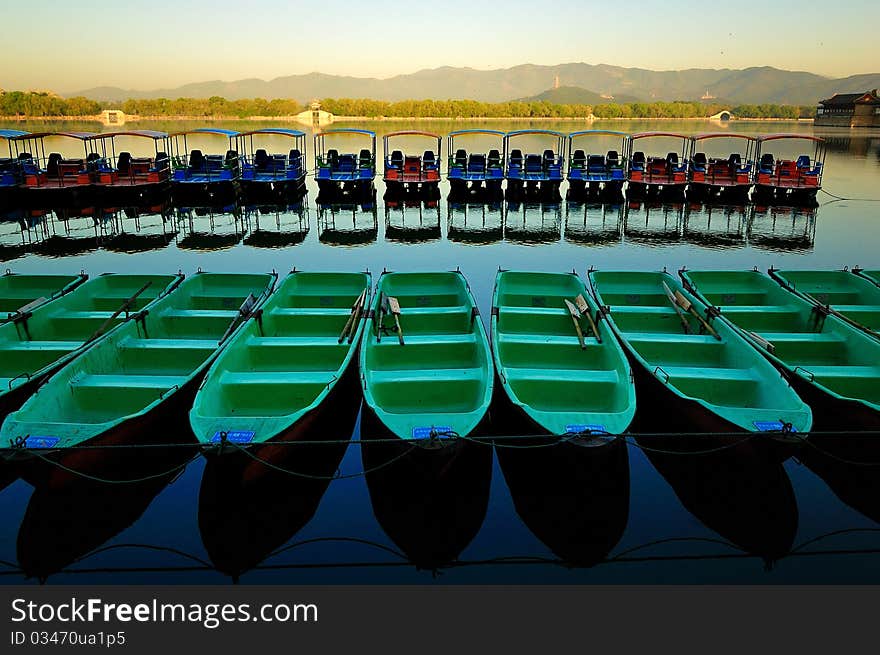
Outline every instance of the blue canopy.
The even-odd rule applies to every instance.
[[[0,129],[0,138],[10,139],[23,136],[29,133],[24,131],[9,129]]]
[[[243,137],[261,134],[268,134],[286,136],[294,138],[305,136],[305,132],[296,129],[278,128],[265,128],[241,133],[238,135]]]
[[[573,138],[592,135],[599,136],[617,136],[622,138],[630,136],[629,134],[623,132],[607,130],[586,130],[584,131],[578,131],[568,134],[569,138]]]
[[[493,135],[501,137],[505,136],[505,133],[501,131],[484,129],[465,129],[451,132],[447,135],[450,137],[453,137],[461,135],[474,134],[482,134]]]
[[[173,137],[184,136],[190,134],[196,134],[200,133],[205,134],[213,134],[232,138],[238,136],[240,132],[218,128],[198,128],[196,129],[178,132],[169,136]]]

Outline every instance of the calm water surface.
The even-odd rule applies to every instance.
[[[244,490],[194,458],[180,474],[140,484],[108,487],[79,483],[63,495],[37,490],[19,479],[0,492],[0,581],[11,583],[44,578],[53,583],[212,583],[237,579],[249,583],[879,583],[880,574],[880,466],[851,466],[804,449],[780,465],[721,456],[709,461],[662,457],[632,440],[613,454],[577,462],[579,475],[558,475],[565,468],[551,456],[535,456],[529,461],[492,454],[491,465],[471,469],[440,497],[425,498],[384,476],[358,476],[364,466],[357,427],[347,448],[301,446],[289,468],[341,475],[330,482],[277,473]],[[15,272],[106,272],[306,270],[424,270],[461,268],[487,317],[497,268],[584,272],[588,267],[646,269],[880,266],[880,202],[833,201],[823,193],[816,209],[707,206],[686,203],[596,204],[452,204],[443,199],[435,205],[385,206],[380,182],[375,205],[317,207],[312,186],[301,207],[150,208],[114,210],[31,212],[0,223],[0,260]],[[823,187],[839,197],[880,198],[880,132],[828,129],[816,132],[830,140]],[[717,124],[661,122],[600,124],[610,129],[716,131]],[[807,124],[734,123],[727,129],[744,132],[813,131]],[[430,123],[418,127],[442,133],[474,125],[506,130],[529,127],[529,123]],[[443,535],[455,557],[438,561],[435,535]],[[168,454],[169,470],[193,456],[188,450]],[[358,125],[383,132],[409,126],[384,122]],[[430,507],[430,515],[414,522],[408,510],[414,505]],[[536,127],[573,131],[578,124],[540,122]],[[135,125],[172,130],[191,125]]]

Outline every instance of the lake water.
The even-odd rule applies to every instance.
[[[570,476],[564,464],[540,455],[527,462],[495,455],[439,495],[427,499],[383,476],[367,478],[357,428],[345,450],[304,445],[295,462],[339,477],[331,482],[278,473],[252,489],[241,489],[208,471],[198,456],[176,477],[123,486],[80,484],[61,496],[34,489],[19,479],[0,492],[0,582],[47,579],[53,583],[219,583],[238,579],[250,583],[879,583],[880,575],[880,466],[845,464],[805,448],[780,465],[721,456],[709,459],[665,458],[632,439],[610,456],[577,462]],[[386,206],[380,181],[375,206],[316,206],[312,179],[302,206],[28,212],[20,221],[0,221],[0,260],[15,272],[121,272],[315,270],[463,270],[486,318],[497,268],[542,270],[724,268],[827,268],[880,266],[880,202],[837,200],[820,192],[816,208],[702,206],[688,203],[549,204],[451,204],[443,197],[436,205]],[[880,131],[816,130],[830,142],[823,188],[841,198],[880,198]],[[728,129],[747,133],[812,130],[811,125],[739,122],[723,128],[705,122],[605,122],[594,126],[633,132],[649,129],[701,132]],[[534,127],[572,131],[584,126],[543,121],[532,125],[525,122],[420,122],[416,127],[442,133],[470,126],[506,130]],[[354,126],[386,132],[413,126],[381,121]],[[193,456],[190,451],[168,452],[169,470]],[[431,549],[439,534],[451,545],[444,560]],[[193,126],[162,123],[130,127],[175,130]],[[94,125],[63,124],[63,129],[95,129]],[[412,505],[429,509],[413,521]],[[253,122],[223,125],[254,128]]]

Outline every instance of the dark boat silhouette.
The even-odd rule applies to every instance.
[[[496,444],[496,453],[518,515],[533,534],[565,563],[574,566],[591,566],[602,561],[621,539],[628,523],[630,494],[629,462],[626,441],[620,438],[588,445],[572,442],[534,448],[513,448]]]

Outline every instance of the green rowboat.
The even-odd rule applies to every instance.
[[[349,367],[359,346],[370,300],[371,279],[369,273],[327,273],[293,272],[285,279],[263,307],[257,320],[253,320],[232,339],[210,368],[189,415],[194,434],[203,446],[216,448],[223,441],[239,444],[259,444],[278,439],[291,440],[299,438],[307,431],[315,433],[315,439],[333,430],[318,430],[318,413],[331,422],[343,413],[338,403],[350,405],[356,413],[361,401],[355,366]],[[350,368],[353,383],[342,396],[334,391]],[[351,434],[327,434],[331,438],[345,439]]]
[[[717,307],[730,326],[735,326],[767,357],[786,373],[792,384],[813,409],[818,430],[880,426],[880,341],[805,299],[784,289],[768,276],[758,271],[681,271],[682,279],[705,302]]]
[[[605,307],[610,324],[639,366],[634,369],[645,393],[645,400],[655,403],[662,414],[677,422],[676,428],[702,432],[779,432],[788,424],[797,432],[809,431],[812,421],[810,408],[799,398],[774,367],[762,357],[731,326],[711,318],[705,305],[684,290],[680,282],[669,274],[656,272],[608,272],[590,271],[589,276],[592,289],[599,304]]]
[[[360,367],[366,405],[361,430],[369,436],[392,435],[404,441],[447,436],[466,436],[472,433],[485,418],[491,401],[493,385],[492,361],[487,336],[468,285],[460,272],[431,272],[427,273],[382,273],[372,305],[372,317],[364,334],[360,354]],[[399,314],[394,313],[393,299],[399,306]]]
[[[30,311],[47,302],[55,299],[71,291],[88,278],[86,274],[70,275],[17,274],[8,271],[0,277],[0,325],[12,319],[16,313]]]
[[[865,278],[877,285],[880,286],[880,270],[875,270],[853,269],[853,272],[860,276]]]
[[[141,310],[153,301],[176,287],[183,276],[165,275],[131,275],[110,274],[97,277],[76,286],[53,301],[13,315],[10,321],[0,325],[0,421],[11,411],[19,408],[45,378],[82,352],[87,341],[93,341],[112,330],[126,318],[126,312]]]
[[[180,283],[176,291],[163,297],[145,310],[138,313],[53,376],[16,412],[9,415],[0,429],[2,443],[23,441],[24,448],[53,451],[64,465],[79,471],[89,470],[93,459],[99,460],[103,451],[75,449],[76,446],[151,443],[170,439],[178,443],[192,440],[187,428],[181,430],[179,411],[185,416],[204,373],[227,338],[232,336],[251,312],[257,309],[271,291],[276,278],[275,274],[226,274],[198,273]]]
[[[880,332],[880,287],[868,280],[844,270],[830,271],[814,271],[810,270],[786,271],[770,269],[770,276],[789,290],[828,310],[854,326],[876,335]]]
[[[536,431],[557,435],[577,433],[621,434],[627,430],[635,414],[636,400],[630,367],[622,348],[605,321],[599,320],[597,306],[576,274],[499,271],[496,277],[493,300],[492,335],[493,356],[500,383],[511,405],[500,413],[519,434],[530,434]],[[583,312],[575,305],[578,297],[588,308]],[[595,325],[598,337],[592,330]]]

